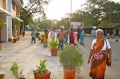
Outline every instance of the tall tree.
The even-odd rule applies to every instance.
[[[21,10],[21,19],[23,20],[22,27],[21,28],[31,22],[28,22],[28,20],[31,21],[32,16],[36,14],[38,14],[44,17],[46,16],[45,11],[46,7],[50,1],[48,0],[28,0],[28,3],[23,7],[25,8]],[[31,20],[28,19],[29,17],[30,19]]]
[[[85,6],[84,13],[86,16],[87,17],[88,17],[91,24],[92,25],[99,26],[97,25],[108,23],[119,23],[120,22],[118,18],[120,17],[119,14],[120,16],[120,10],[119,6],[120,8],[120,3],[112,2],[114,1],[104,0],[88,0]]]

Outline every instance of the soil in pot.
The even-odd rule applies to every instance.
[[[27,79],[25,78],[18,78],[21,79]]]

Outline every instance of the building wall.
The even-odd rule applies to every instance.
[[[6,0],[3,0],[3,5],[4,3],[3,8],[4,9],[6,10]]]
[[[1,31],[1,41],[3,41],[7,42],[7,27],[5,24],[5,28],[2,28]],[[6,9],[6,0],[0,0],[0,7],[4,9],[5,11]],[[6,15],[2,14],[0,17],[0,19],[2,19],[5,23],[6,24]]]
[[[7,42],[7,27],[5,24],[5,27],[1,29],[1,41],[3,41]],[[6,15],[2,15],[1,17],[0,15],[0,19],[2,19],[5,23],[6,24]]]
[[[3,8],[3,0],[0,0],[0,7]]]

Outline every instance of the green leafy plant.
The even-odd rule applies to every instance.
[[[40,33],[38,32],[36,32],[36,37],[39,37]]]
[[[19,72],[19,68],[20,68],[15,60],[12,64],[11,68],[10,69],[10,70],[12,73],[15,79],[24,78],[24,76],[22,74],[23,70],[21,69]]]
[[[46,64],[45,66],[46,59],[44,60],[40,59],[39,67],[38,65],[37,67],[39,68],[35,71],[34,72],[40,75],[47,73],[46,72]]]
[[[44,39],[45,38],[45,34],[41,34],[42,39]]]
[[[13,21],[13,26],[14,28],[19,26],[20,25],[20,21],[19,21],[15,19]]]
[[[44,43],[47,43],[47,39],[45,37],[44,39]]]
[[[12,70],[12,73],[15,79],[18,79],[19,78],[19,74],[18,71],[19,67],[17,63],[15,62],[17,61],[14,61],[10,69],[11,72]]]
[[[5,26],[5,24],[3,20],[0,20],[0,28],[4,28]]]
[[[60,53],[60,63],[63,65],[64,69],[70,69],[68,70],[75,69],[79,69],[80,65],[81,67],[83,63],[82,53],[78,51],[76,47],[75,46],[71,46],[67,45]]]
[[[60,43],[56,40],[53,40],[50,42],[49,43],[52,49],[57,48],[59,44]]]

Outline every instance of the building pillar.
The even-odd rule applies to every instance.
[[[8,39],[12,39],[10,38],[13,37],[12,32],[12,16],[7,16],[7,22],[8,34]],[[8,12],[11,13],[12,13],[12,0],[6,0],[6,5],[7,3],[6,7]]]

